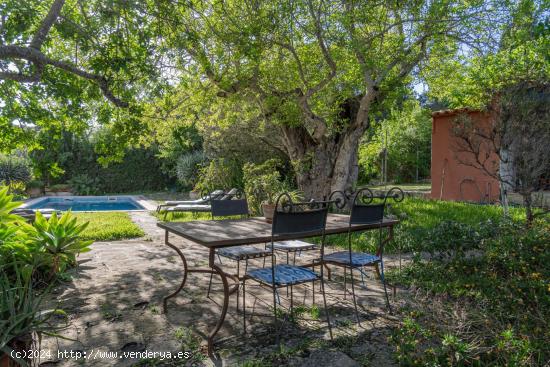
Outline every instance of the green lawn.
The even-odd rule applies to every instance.
[[[75,215],[79,221],[87,221],[89,222],[88,226],[82,234],[81,236],[85,239],[99,241],[117,240],[141,237],[145,235],[142,229],[134,223],[132,222],[128,213],[122,212],[96,212],[94,213],[75,213]]]
[[[457,221],[465,224],[476,225],[487,220],[500,220],[503,215],[502,207],[495,205],[484,205],[460,202],[432,200],[426,200],[414,198],[409,198],[400,203],[392,203],[389,201],[390,212],[399,216],[408,227],[413,227],[432,228],[442,221],[447,220]],[[509,209],[512,219],[517,220],[522,219],[524,212],[522,208],[514,207]]]
[[[450,227],[462,226],[469,229],[474,233],[490,227],[504,219],[502,207],[494,205],[483,205],[448,201],[428,200],[416,198],[406,198],[402,203],[389,203],[385,215],[393,215],[401,221],[395,230],[394,239],[384,250],[388,253],[396,253],[399,249],[403,252],[424,251],[433,244],[431,240],[434,235]],[[378,239],[376,231],[371,231],[353,235],[353,243],[355,250],[373,252]],[[347,238],[344,234],[335,236],[330,236],[327,240],[330,245],[341,247],[347,246]],[[521,220],[525,214],[522,208],[515,207],[510,209],[510,217],[515,221]]]
[[[180,212],[174,213],[168,213],[167,218],[166,216],[166,221],[180,222],[184,222],[196,220],[207,220],[211,219],[211,213],[202,213]],[[154,216],[159,220],[164,222],[164,213],[151,212],[150,214]]]

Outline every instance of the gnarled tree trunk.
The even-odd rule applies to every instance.
[[[307,199],[327,197],[332,191],[339,190],[344,191],[352,188],[358,177],[358,146],[365,129],[353,129],[341,134],[337,134],[325,137],[318,142],[314,142],[304,127],[282,127],[285,149],[293,165],[298,186]]]

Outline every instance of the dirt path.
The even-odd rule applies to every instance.
[[[55,289],[55,300],[68,315],[69,325],[59,334],[71,340],[47,337],[43,340],[42,350],[50,352],[51,357],[46,365],[65,366],[81,365],[94,366],[127,366],[136,364],[139,359],[121,358],[121,351],[177,352],[182,350],[191,352],[198,364],[211,365],[211,361],[202,357],[207,334],[215,324],[221,310],[220,281],[215,279],[211,300],[206,297],[209,279],[207,275],[191,274],[186,287],[176,298],[169,300],[169,314],[162,314],[162,297],[177,288],[182,276],[179,259],[174,251],[163,245],[163,232],[155,225],[157,219],[143,212],[131,214],[132,220],[142,227],[147,234],[145,238],[131,240],[93,243],[91,251],[79,257],[79,266],[70,280]],[[335,341],[330,343],[318,287],[316,291],[316,307],[312,307],[311,287],[294,287],[294,304],[306,303],[294,323],[285,323],[282,341],[287,346],[277,359],[284,364],[299,366],[329,366],[392,365],[391,349],[385,341],[398,320],[386,313],[383,292],[378,281],[372,276],[368,277],[358,291],[362,320],[361,328],[356,327],[351,296],[344,297],[342,274],[337,272],[332,282],[327,282],[327,299],[334,327]],[[217,350],[222,358],[222,365],[234,365],[244,361],[264,357],[278,350],[275,343],[271,317],[255,316],[247,317],[248,333],[244,338],[242,328],[242,313],[236,310],[236,297],[232,296],[226,321],[218,336]],[[270,315],[271,292],[258,287],[247,287],[247,313]],[[184,250],[190,266],[207,266],[207,253],[201,246],[174,237],[174,243]],[[87,352],[87,359],[77,360],[57,355],[58,350]],[[141,361],[139,365],[186,365],[189,360],[172,364],[156,360],[156,364]],[[296,262],[307,261],[314,255],[302,255]],[[223,267],[230,268],[235,266],[233,261],[223,261]],[[119,352],[118,358],[103,358],[109,353]],[[288,304],[284,289],[281,294],[283,306]]]

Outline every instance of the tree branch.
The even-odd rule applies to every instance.
[[[329,75],[325,79],[321,80],[318,84],[308,89],[305,95],[308,98],[319,91],[327,85],[336,75],[337,69],[336,64],[332,58],[325,43],[322,33],[322,28],[320,22],[319,16],[315,14],[312,2],[308,0],[308,5],[310,12],[312,18],[315,26],[315,35],[323,56],[329,67],[330,71]]]
[[[22,74],[7,72],[1,72],[0,78],[14,80],[22,82],[34,82],[39,81],[42,75],[42,70],[45,65],[50,65],[94,82],[99,86],[104,96],[116,106],[123,108],[129,107],[129,103],[120,99],[114,95],[110,88],[109,81],[103,76],[91,73],[81,69],[74,65],[64,61],[51,59],[35,48],[9,45],[5,46],[0,46],[0,59],[6,60],[13,59],[25,60],[32,63],[36,66],[36,71],[30,76]]]
[[[273,41],[273,43],[289,51],[295,60],[297,65],[298,71],[300,78],[304,84],[305,87],[308,88],[308,84],[302,64],[300,59],[296,51],[296,50],[291,44],[278,41]]]
[[[30,47],[37,50],[40,50],[51,28],[57,19],[62,8],[66,0],[54,0],[45,18],[43,19],[41,24],[34,36],[29,46]]]
[[[0,79],[5,80],[12,80],[23,83],[35,83],[40,81],[43,73],[44,67],[50,65],[57,68],[94,82],[98,85],[104,96],[116,106],[123,108],[129,107],[129,103],[122,100],[115,96],[111,90],[109,81],[104,76],[88,72],[66,61],[52,59],[44,54],[41,49],[52,27],[60,15],[61,10],[64,6],[65,0],[54,0],[47,14],[42,21],[28,47],[12,45],[4,45],[0,46],[0,60],[11,60],[15,59],[24,60],[33,64],[35,68],[34,72],[29,75],[8,71],[0,72]]]

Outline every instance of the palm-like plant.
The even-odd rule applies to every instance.
[[[53,276],[65,270],[68,265],[76,265],[76,256],[80,253],[90,251],[89,245],[94,241],[88,241],[82,240],[79,236],[89,223],[87,222],[79,224],[76,218],[69,212],[64,213],[60,218],[54,212],[48,221],[41,213],[37,212],[33,225],[25,224],[25,231],[29,239],[29,245],[35,246],[41,249],[43,254],[42,263],[46,263],[50,268]]]
[[[8,225],[12,223],[22,221],[22,218],[20,216],[10,213],[15,209],[21,205],[21,203],[13,201],[13,195],[9,195],[8,192],[9,187],[5,186],[0,188],[0,225]]]
[[[21,204],[13,201],[12,202],[13,196],[8,194],[8,187],[0,187],[0,264],[4,263],[4,256],[8,248],[12,248],[18,241],[16,240],[22,237],[18,236],[20,228],[19,224],[23,223],[24,221],[22,217],[10,213]]]

